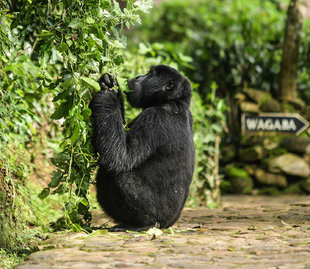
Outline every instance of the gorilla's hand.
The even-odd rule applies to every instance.
[[[99,112],[103,110],[104,109],[112,109],[118,107],[119,103],[118,98],[118,93],[115,91],[111,89],[107,89],[109,90],[102,90],[96,93],[94,97],[92,99],[89,106],[90,108],[93,112],[97,111]]]
[[[102,76],[99,81],[98,81],[101,88],[101,90],[95,94],[95,95],[91,101],[89,106],[93,113],[100,112],[112,109],[119,108],[123,111],[123,101],[120,89],[119,90],[119,85],[115,77],[107,73],[103,75]],[[118,90],[116,91],[114,90],[117,86]]]
[[[115,77],[114,76],[107,73],[100,78],[99,83],[100,86],[102,91],[113,90],[114,87],[119,88],[119,85]]]

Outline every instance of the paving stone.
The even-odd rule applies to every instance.
[[[175,268],[242,269],[310,269],[310,197],[304,196],[265,197],[257,196],[228,196],[223,198],[223,209],[212,210],[204,208],[185,208],[180,219],[169,233],[165,231],[162,235],[155,239],[144,233],[109,233],[105,231],[88,236],[82,233],[56,234],[41,244],[40,251],[33,253],[21,264],[15,268],[20,269],[62,269],[77,268],[94,269],[117,268],[141,268],[154,269]],[[94,226],[98,227],[109,220],[101,211],[95,211],[94,216]]]

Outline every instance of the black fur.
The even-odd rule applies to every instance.
[[[97,186],[97,198],[104,211],[120,224],[114,230],[132,229],[137,230],[143,230],[156,225],[163,229],[170,226],[179,218],[188,194],[188,190],[193,176],[195,157],[192,126],[193,122],[189,109],[191,94],[191,87],[189,81],[176,70],[168,66],[160,65],[151,68],[148,74],[128,80],[130,90],[127,94],[127,99],[132,106],[144,108],[138,116],[129,126],[129,131],[125,131],[123,124],[124,120],[123,100],[120,91],[111,90],[111,88],[118,85],[114,77],[106,74],[100,80],[101,91],[94,96],[90,105],[94,124],[93,145],[96,152],[100,154],[99,163],[99,170],[96,178]]]

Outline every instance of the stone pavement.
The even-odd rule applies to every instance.
[[[74,268],[96,269],[94,268],[196,268],[216,269],[237,268],[248,269],[253,268],[276,269],[289,269],[310,268],[310,196],[288,196],[274,197],[252,196],[225,196],[223,200],[223,209],[212,210],[204,208],[186,208],[183,212],[181,219],[171,229],[165,230],[163,234],[156,237],[143,233],[109,233],[104,230],[98,230],[93,234],[89,236],[82,233],[56,234],[39,246],[41,250],[30,255],[25,262],[16,267],[17,269]],[[95,216],[94,224],[103,224],[108,219],[98,212]]]

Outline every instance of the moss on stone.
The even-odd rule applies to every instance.
[[[241,168],[239,168],[235,166],[229,166],[231,167],[227,167],[226,171],[225,171],[227,176],[230,178],[248,178],[250,177],[247,171]]]
[[[288,186],[283,192],[286,194],[302,194],[303,192],[301,188],[299,181],[298,183],[295,183]]]
[[[267,187],[260,189],[258,192],[259,195],[268,195],[273,196],[280,195],[280,191],[275,187]]]
[[[229,192],[243,194],[249,194],[252,192],[253,186],[253,181],[248,172],[244,169],[234,166],[229,166],[231,167],[227,167],[225,172],[227,176],[228,179],[224,182],[222,186],[222,190],[226,190],[226,192]]]

